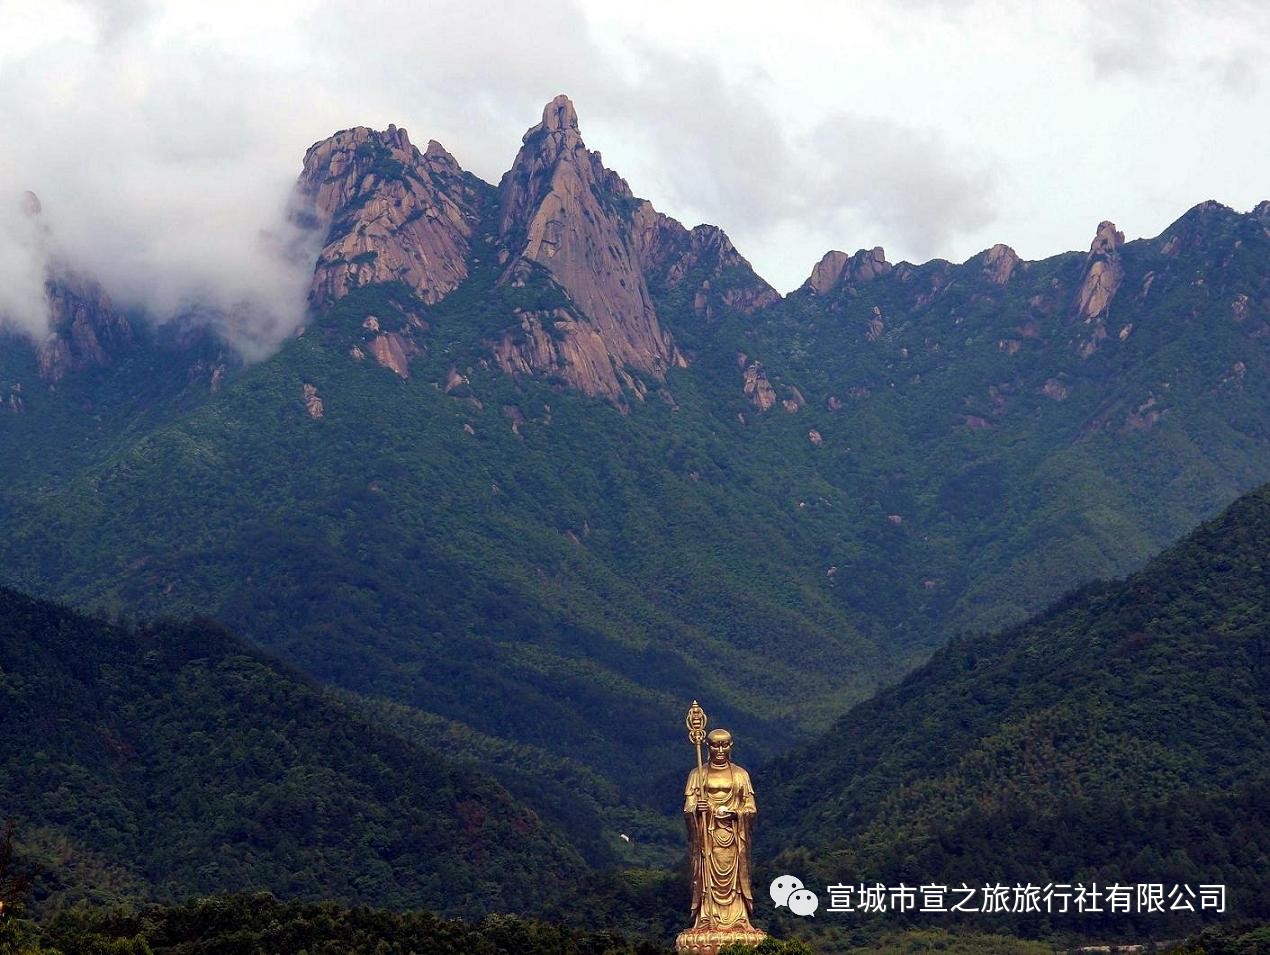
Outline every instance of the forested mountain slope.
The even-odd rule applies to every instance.
[[[182,898],[191,893],[265,888],[293,897],[418,906],[459,914],[528,910],[539,904],[551,885],[576,878],[587,868],[567,840],[482,772],[456,767],[431,750],[410,744],[337,703],[309,680],[262,655],[211,622],[117,626],[9,591],[0,591],[0,807],[17,822],[22,856],[38,870],[33,894],[39,908],[61,907],[77,899]]]
[[[940,883],[1214,883],[1228,886],[1228,913],[1265,917],[1270,905],[1270,484],[1238,500],[1222,514],[1124,580],[1086,586],[1027,624],[991,635],[956,639],[905,680],[845,714],[823,737],[774,763],[766,773],[768,816],[764,847],[776,869],[801,864],[827,880]],[[1162,933],[1189,924],[1183,912],[1137,917],[1087,916],[1066,928],[1086,933],[1110,926]],[[1023,916],[1010,923],[1041,931],[1050,923],[1043,916]]]

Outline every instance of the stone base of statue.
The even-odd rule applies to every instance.
[[[725,945],[739,943],[755,947],[767,937],[766,933],[748,925],[726,928],[695,927],[684,931],[677,936],[676,947],[677,952],[693,955],[718,955],[719,950]]]

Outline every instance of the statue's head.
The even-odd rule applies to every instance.
[[[707,745],[709,750],[711,762],[717,765],[726,765],[730,760],[730,754],[733,743],[732,733],[725,729],[714,729],[707,736]]]

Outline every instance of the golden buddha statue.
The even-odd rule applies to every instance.
[[[755,794],[747,771],[731,762],[732,734],[725,729],[715,729],[704,738],[710,756],[703,765],[698,750],[698,765],[689,774],[685,787],[684,815],[689,837],[693,887],[692,904],[693,926],[678,936],[677,951],[694,955],[715,955],[721,945],[738,942],[756,945],[767,936],[750,924],[754,906],[750,867],[750,853],[756,813]],[[689,717],[690,739],[699,743],[705,721],[703,712],[693,740],[692,710]]]

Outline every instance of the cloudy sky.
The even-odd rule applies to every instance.
[[[687,224],[720,224],[763,275],[784,292],[800,284],[824,250],[884,246],[891,260],[964,259],[1001,240],[1029,259],[1087,246],[1100,219],[1111,218],[1130,238],[1157,234],[1193,204],[1211,197],[1243,211],[1270,196],[1270,69],[1270,5],[1256,0],[1141,0],[781,2],[502,3],[455,0],[361,4],[312,0],[188,3],[0,0],[0,185],[13,196],[0,209],[0,309],[37,331],[41,322],[36,264],[49,248],[102,278],[117,299],[165,313],[193,301],[249,303],[284,327],[295,313],[304,277],[269,252],[281,236],[280,216],[306,146],[343,127],[402,125],[419,145],[438,138],[466,168],[495,183],[550,97],[565,91],[576,103],[585,140],[642,195]],[[12,211],[25,188],[37,191],[46,210],[36,225]]]

